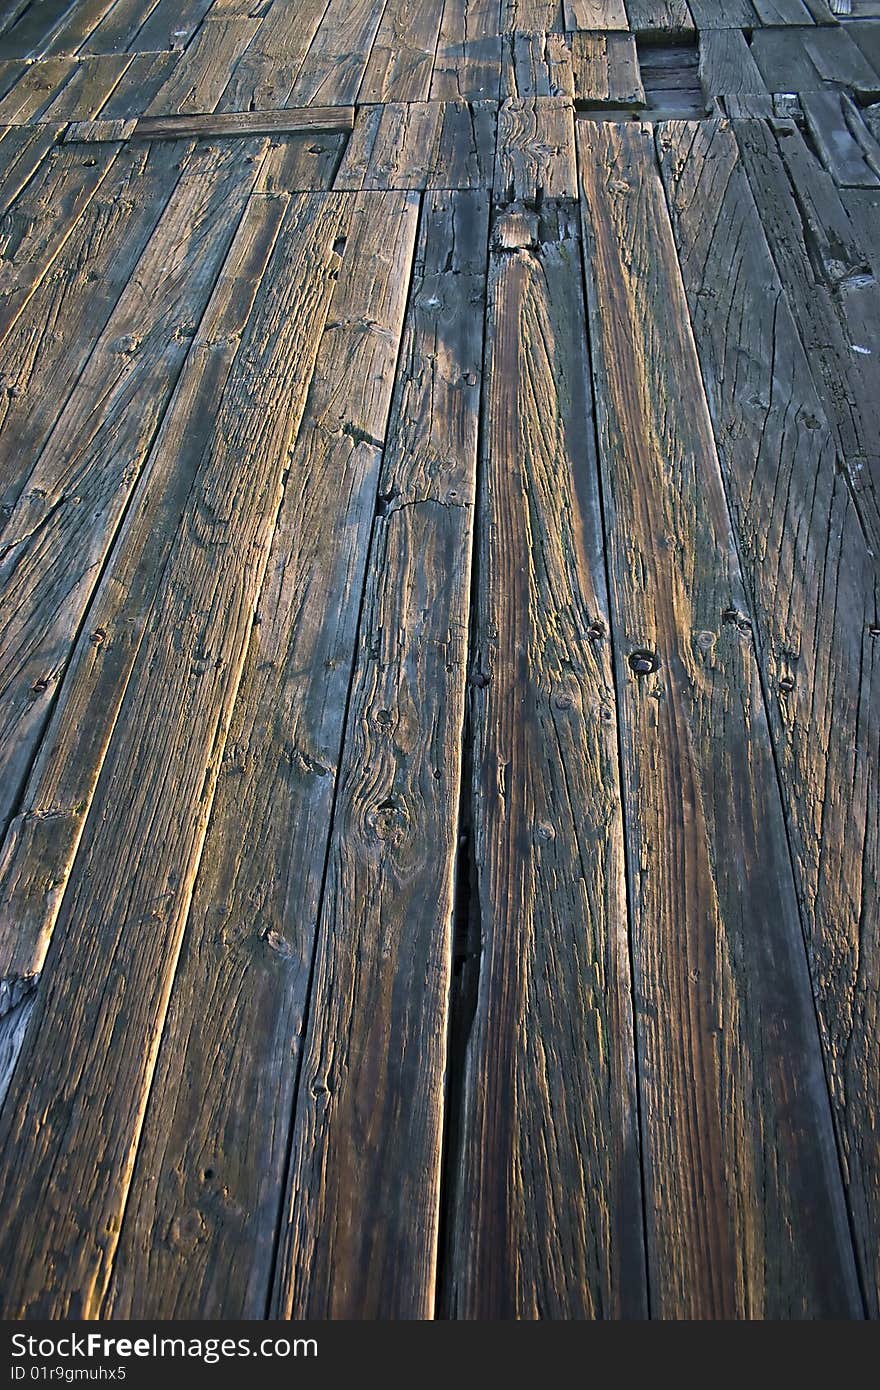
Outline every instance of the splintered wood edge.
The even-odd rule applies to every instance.
[[[354,128],[354,106],[320,107],[315,106],[253,112],[151,117],[123,120],[90,120],[71,123],[65,135],[65,142],[108,142],[135,139],[170,139],[194,137],[209,138],[267,134],[288,134],[327,131],[349,132]]]

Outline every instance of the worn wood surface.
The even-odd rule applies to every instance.
[[[0,8],[0,1308],[6,1315],[135,1318],[879,1317],[880,654],[880,10],[863,0],[11,0]]]

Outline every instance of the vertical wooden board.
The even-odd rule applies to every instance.
[[[498,100],[501,76],[501,0],[445,0],[435,60],[430,95],[432,99]]]
[[[356,101],[384,7],[373,0],[331,0],[294,83],[288,105],[317,105],[350,104]]]
[[[36,289],[50,271],[76,224],[108,174],[119,148],[118,143],[97,147],[70,145],[51,148],[23,190],[5,210],[0,227],[0,345],[4,340]]]
[[[652,1309],[659,1316],[773,1317],[859,1316],[861,1307],[803,940],[759,674],[749,634],[724,615],[745,612],[745,597],[668,215],[648,129],[584,121],[579,128],[586,272],[618,680],[642,1103],[646,1210]]]
[[[579,242],[571,206],[545,203],[540,216],[516,207],[498,215],[490,267],[474,654],[472,660],[473,770],[468,809],[472,830],[471,887],[477,977],[460,1115],[454,1118],[449,1166],[452,1209],[445,1315],[482,1319],[644,1316],[646,1300],[625,883],[613,682],[610,660]]]
[[[626,0],[626,7],[631,31],[643,35],[665,37],[678,34],[686,34],[693,31],[694,23],[686,0]]]
[[[606,31],[611,30],[627,30],[629,26],[624,0],[563,0],[565,30],[578,30]]]
[[[346,201],[346,246],[297,439],[230,731],[203,853],[105,1313],[115,1316],[264,1316],[269,1289],[315,934],[380,461],[389,408],[416,224],[418,196],[374,194]]]
[[[428,1318],[434,1311],[454,868],[456,856],[488,211],[487,192],[427,193],[375,518],[319,930],[310,1017],[298,1094],[274,1308],[283,1317]]]
[[[372,46],[358,96],[358,103],[397,101],[425,101],[429,94],[444,0],[390,0],[383,12],[380,26]]]
[[[744,36],[738,28],[701,31],[699,42],[699,75],[704,94],[708,104],[719,96],[766,93],[767,89],[760,72],[752,57]]]
[[[311,194],[294,197],[238,349],[137,652],[61,911],[23,1050],[0,1120],[0,1244],[5,1268],[15,1271],[1,1294],[4,1313],[93,1316],[100,1305],[115,1250],[186,916],[283,488],[283,482],[338,264],[333,247],[342,211],[338,194]]]
[[[641,77],[635,39],[632,35],[621,33],[600,34],[579,32],[571,36],[572,67],[574,76],[574,95],[578,104],[600,107],[607,105],[644,105],[646,99]]]
[[[571,100],[574,95],[574,81],[571,51],[567,34],[515,33],[506,40],[503,51],[501,98],[509,97],[519,100],[529,100],[539,97],[566,97]]]
[[[292,9],[288,0],[274,0],[250,44],[235,64],[217,109],[223,111],[244,111],[281,108],[286,105],[298,74],[326,10],[326,0],[306,0]]]
[[[181,146],[168,142],[154,149],[145,144],[121,149],[104,183],[86,209],[57,258],[53,272],[44,278],[6,339],[0,357],[0,535],[26,483],[29,462],[38,457],[156,225],[178,178]]]
[[[0,102],[0,124],[23,123],[40,118],[43,112],[67,80],[76,65],[73,59],[66,57],[48,59],[28,65],[20,78]]]
[[[0,602],[7,614],[0,646],[0,818],[5,824],[44,728],[75,639],[117,527],[145,459],[257,171],[263,142],[230,142],[220,149],[193,155],[194,168],[182,178],[41,454],[24,474],[21,496],[5,528],[0,566]],[[21,950],[28,952],[27,933],[20,933]]]
[[[494,183],[495,201],[501,203],[518,201],[533,202],[542,198],[577,197],[577,176],[574,143],[574,112],[572,102],[565,98],[537,98],[530,101],[505,100],[499,109]]]
[[[230,66],[247,47],[259,27],[259,22],[246,18],[235,18],[227,20],[206,20],[197,35],[173,70],[168,80],[160,89],[146,111],[146,115],[167,115],[205,113],[214,111],[228,83]]]
[[[878,1312],[880,1185],[877,1150],[864,1139],[877,1130],[880,1089],[877,1006],[880,957],[877,880],[880,827],[875,753],[880,737],[877,643],[870,635],[878,604],[876,567],[836,464],[836,446],[812,381],[808,363],[729,128],[669,126],[658,131],[658,142],[694,327],[748,589],[787,816],[857,1247],[871,1312]]]
[[[850,486],[872,550],[880,555],[880,354],[869,349],[875,345],[880,308],[876,285],[857,287],[866,269],[859,248],[844,240],[842,209],[837,208],[837,229],[826,235],[821,222],[829,219],[829,191],[819,183],[824,176],[794,128],[781,125],[779,137],[762,122],[736,122],[737,141],[770,248],[776,262],[807,355],[817,392],[836,438],[840,466]],[[860,314],[853,323],[848,320],[848,287],[855,281],[852,292],[868,298],[868,324]]]

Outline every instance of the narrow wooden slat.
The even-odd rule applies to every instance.
[[[274,1308],[282,1316],[426,1318],[434,1311],[454,869],[456,853],[481,357],[488,193],[445,192],[427,195],[374,528],[319,930],[312,1003],[296,1109],[291,1163]]]
[[[59,139],[62,128],[45,125],[33,127],[0,127],[0,217],[4,216],[14,204]]]
[[[357,618],[377,489],[381,439],[385,434],[416,224],[418,197],[390,193],[348,200],[346,248],[290,469],[252,640],[233,716],[160,1056],[106,1309],[112,1316],[264,1316],[271,1277],[275,1231],[284,1182],[292,1108],[302,1032],[348,688],[354,660]],[[240,1019],[242,1029],[231,1037],[229,1019]]]
[[[131,62],[129,55],[92,56],[77,62],[68,79],[57,95],[41,113],[40,120],[59,122],[66,120],[84,120],[92,117],[103,107]]]
[[[234,18],[227,20],[209,20],[205,22],[166,82],[159,90],[145,113],[150,116],[194,115],[200,113],[213,112],[223,93],[229,79],[229,67],[247,47],[259,27],[259,22],[246,18]]]
[[[504,47],[501,90],[502,99],[509,97],[519,100],[529,100],[539,97],[565,97],[572,99],[574,95],[574,82],[571,51],[566,34],[516,33],[510,36]]]
[[[803,343],[819,398],[836,439],[840,466],[850,486],[871,549],[880,556],[880,355],[875,349],[880,310],[878,286],[860,284],[869,268],[847,229],[842,207],[833,208],[834,187],[807,149],[795,127],[781,126],[778,138],[765,123],[747,122],[735,125],[737,139],[764,229]],[[836,211],[836,226],[822,227]]]
[[[238,137],[249,135],[351,130],[354,123],[354,107],[341,106],[288,108],[277,111],[229,112],[216,112],[202,115],[145,117],[137,121],[133,132],[138,138],[154,140],[159,139]]]
[[[444,0],[390,0],[384,9],[380,26],[372,46],[358,97],[359,103],[398,101],[424,101],[429,95]]]
[[[127,47],[132,51],[183,50],[202,39],[204,31],[201,27],[205,19],[211,20],[211,11],[216,0],[159,0],[154,6],[141,0],[141,13],[146,19],[131,37]]]
[[[544,204],[541,216],[514,206],[496,220],[490,278],[475,650],[472,673],[473,783],[468,809],[473,829],[472,893],[477,976],[456,1151],[449,1155],[453,1202],[445,1315],[477,1319],[645,1316],[645,1285],[623,849],[613,691],[576,212],[569,205]]]
[[[169,81],[180,59],[180,55],[172,52],[134,54],[130,63],[99,113],[102,120],[132,119],[142,116],[161,88]]]
[[[391,103],[359,109],[356,125],[335,181],[336,188],[409,189],[491,187],[493,176],[495,152],[495,104],[451,102]]]
[[[243,112],[282,107],[286,104],[297,77],[326,10],[326,0],[305,0],[292,8],[288,0],[274,0],[250,44],[235,64],[217,110]]]
[[[430,92],[431,99],[496,100],[500,89],[501,67],[501,33],[500,0],[445,0]]]
[[[564,17],[566,30],[592,30],[596,31],[627,30],[629,26],[624,0],[564,0]]]
[[[746,579],[787,815],[853,1222],[871,1312],[878,1313],[880,1178],[877,1149],[863,1140],[879,1126],[880,1058],[877,1006],[880,967],[877,874],[880,828],[876,752],[880,738],[880,672],[871,627],[877,616],[876,559],[870,555],[844,481],[837,472],[835,442],[813,384],[808,362],[744,173],[736,140],[729,128],[666,126],[657,136],[689,302]]]
[[[17,1070],[0,1119],[0,1247],[9,1277],[2,1293],[3,1314],[95,1315],[110,1272],[191,893],[282,492],[292,440],[298,425],[339,258],[332,249],[342,213],[338,194],[309,194],[293,198],[194,473],[192,491],[161,575],[103,766]]]
[[[704,94],[708,103],[721,96],[766,93],[767,88],[741,31],[736,29],[720,29],[701,31],[699,47],[699,75]]]
[[[626,0],[626,6],[630,27],[634,33],[663,37],[693,32],[694,24],[686,0]]]
[[[646,99],[639,68],[635,39],[632,35],[621,33],[596,34],[579,32],[571,36],[572,65],[574,76],[574,93],[577,103],[594,107],[627,105],[644,106]]]
[[[577,197],[577,176],[574,146],[574,105],[566,98],[537,98],[531,101],[506,100],[499,108],[497,142],[494,182],[495,198],[497,202],[532,201],[541,198]]]
[[[362,82],[384,7],[373,0],[331,0],[291,90],[290,104],[347,104],[355,101]]]
[[[653,1312],[658,1316],[773,1317],[859,1316],[861,1306],[789,853],[757,663],[748,631],[725,616],[747,607],[673,240],[648,128],[583,121],[579,127],[586,270],[618,682],[642,1104],[647,1235]]]
[[[115,3],[82,46],[81,53],[118,53],[127,51],[159,0],[115,0]],[[161,45],[154,45],[157,52]]]
[[[156,231],[138,263],[44,449],[22,474],[21,496],[5,528],[0,563],[0,597],[4,615],[0,662],[0,819],[5,823],[40,739],[91,595],[181,368],[194,327],[200,317],[257,172],[260,147],[237,141],[204,157],[194,156],[194,168],[179,183]],[[13,954],[24,961],[43,952],[28,930],[11,928]],[[43,895],[31,902],[37,939],[43,941]],[[40,967],[21,967],[25,975]],[[57,884],[49,891],[57,899]]]
[[[811,136],[823,162],[838,184],[843,187],[880,187],[880,148],[875,159],[866,149],[867,141],[859,142],[851,126],[860,121],[859,113],[854,112],[855,122],[848,121],[846,112],[847,99],[840,91],[825,90],[802,93],[801,99],[802,107]]]
[[[40,3],[33,3],[28,6],[14,24],[0,36],[0,58],[24,58],[37,56],[41,50],[43,43],[49,39],[55,27],[73,6],[75,0],[40,0]]]
[[[0,102],[0,124],[22,123],[39,119],[45,109],[63,87],[76,65],[75,60],[64,57],[49,59],[29,65],[17,82]]]

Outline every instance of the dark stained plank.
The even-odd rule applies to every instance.
[[[646,1300],[624,862],[615,717],[576,211],[568,204],[544,203],[541,216],[513,206],[496,220],[490,269],[475,641],[472,663],[473,781],[468,808],[472,829],[471,887],[477,974],[460,1115],[451,1132],[458,1147],[449,1157],[453,1202],[444,1315],[477,1319],[644,1316]]]
[[[786,810],[853,1223],[871,1313],[877,1316],[880,1278],[880,1161],[876,1147],[865,1139],[877,1131],[880,1094],[878,995],[880,964],[877,875],[880,826],[877,748],[880,740],[880,673],[877,648],[877,569],[837,464],[835,441],[812,381],[809,364],[742,168],[736,141],[730,129],[665,126],[657,136],[688,297],[742,560]]]
[[[629,26],[624,0],[563,0],[565,30],[591,30],[596,31],[627,30]]]
[[[417,195],[374,195],[346,200],[346,246],[289,472],[227,744],[171,1003],[106,1310],[115,1316],[264,1316],[269,1290],[322,883],[381,456],[394,378],[418,209]],[[197,377],[185,428],[197,428],[201,391]],[[240,1019],[241,1030],[231,1036],[229,1020]]]
[[[193,486],[145,623],[64,900],[21,1057],[0,1118],[0,1247],[9,1277],[2,1293],[3,1313],[96,1314],[110,1273],[191,894],[283,488],[283,482],[338,264],[333,248],[341,212],[339,195],[320,193],[293,197],[193,475]]]
[[[306,0],[292,8],[288,0],[274,0],[249,45],[235,64],[217,109],[221,111],[247,111],[283,107],[287,102],[292,88],[326,9],[326,0]]]
[[[627,105],[644,106],[645,99],[634,36],[627,33],[610,33],[604,34],[579,32],[571,35],[571,49],[575,99],[579,105],[594,107]]]
[[[379,25],[384,7],[375,0],[331,0],[291,90],[289,105],[320,104],[348,104],[356,101]]]
[[[875,279],[880,281],[880,187],[869,189],[840,189],[840,195],[860,244],[871,265]]]
[[[81,53],[119,53],[128,50],[159,0],[116,0],[113,6],[82,45]],[[153,51],[160,51],[163,46],[153,44]]]
[[[500,89],[501,67],[501,0],[445,0],[430,92],[431,99],[496,100]]]
[[[77,0],[53,30],[51,36],[41,44],[40,51],[43,56],[62,54],[76,54],[112,8],[116,0]],[[142,8],[146,8],[150,0],[142,0]]]
[[[860,96],[870,98],[880,96],[880,75],[851,38],[848,29],[839,26],[833,28],[817,27],[803,31],[803,43],[820,77],[826,82],[830,82],[852,89]]]
[[[0,127],[0,217],[5,216],[46,158],[54,145],[58,142],[62,128],[46,125],[32,127]]]
[[[572,102],[566,98],[537,98],[530,101],[505,100],[499,108],[494,184],[496,202],[533,201],[543,198],[577,197],[577,176],[574,143],[574,112]]]
[[[701,32],[699,46],[699,77],[707,103],[720,96],[766,93],[767,89],[760,72],[752,57],[744,36],[739,29],[712,29]]]
[[[88,363],[41,453],[22,469],[21,494],[3,532],[0,560],[0,600],[9,613],[0,645],[0,819],[5,824],[38,745],[90,598],[184,361],[191,336],[202,313],[258,169],[260,147],[236,141],[209,154],[195,154],[89,358]],[[15,953],[33,954],[29,932],[21,927]],[[31,904],[38,919],[42,910],[42,899]],[[74,157],[83,147],[66,146]]]
[[[762,24],[766,26],[795,25],[810,25],[814,20],[803,0],[751,0],[752,7]]]
[[[574,81],[571,52],[567,35],[539,32],[530,33],[517,32],[507,38],[503,50],[501,97],[528,100],[538,97],[562,96],[572,99],[574,95]]]
[[[313,993],[296,1112],[273,1309],[280,1316],[423,1318],[434,1316],[454,876],[456,857],[483,322],[488,192],[427,193],[375,519],[318,937]]]
[[[749,0],[688,0],[690,11],[695,25],[700,32],[713,29],[742,28],[751,28],[755,23],[755,13]]]
[[[584,121],[578,126],[587,286],[620,710],[623,787],[628,853],[650,1284],[655,1317],[859,1317],[861,1306],[798,907],[759,673],[750,634],[724,615],[746,612],[746,601],[681,278],[649,129]]]
[[[29,65],[15,84],[0,102],[0,125],[14,122],[21,124],[31,120],[38,120],[48,105],[62,88],[76,65],[75,60],[63,57],[49,59]]]
[[[13,24],[0,35],[0,59],[38,57],[45,43],[50,39],[55,28],[73,6],[75,0],[40,0],[40,2],[30,4]]]
[[[846,218],[831,185],[794,128],[782,127],[778,139],[764,122],[736,124],[737,139],[762,223],[807,355],[816,389],[837,443],[840,466],[847,479],[872,550],[880,556],[880,354],[876,351],[880,303],[876,284],[863,284],[867,267],[863,253],[848,230]]]
[[[693,31],[694,23],[686,0],[626,0],[626,7],[629,20],[629,26],[634,33],[662,37],[679,34],[687,34]]]
[[[259,27],[259,22],[246,17],[208,20],[203,23],[196,36],[174,68],[168,80],[159,90],[145,113],[152,116],[165,116],[213,112],[223,94],[229,78],[229,68],[247,47]]]
[[[802,93],[801,103],[810,133],[823,162],[841,187],[880,187],[880,148],[864,126],[858,113],[844,93],[834,90]]]
[[[397,101],[424,101],[429,94],[444,0],[388,0],[370,54],[358,96],[358,103]]]
[[[58,256],[51,273],[42,280],[3,344],[0,365],[3,389],[0,399],[0,536],[27,480],[27,463],[38,457],[157,223],[179,176],[181,149],[169,144],[154,151],[142,144],[120,152],[100,189],[89,203]]]
[[[359,108],[354,131],[350,139],[335,182],[335,188],[414,189],[488,187],[492,184],[495,154],[495,106],[491,103],[446,102],[394,103]]]
[[[770,91],[803,92],[821,90],[824,86],[824,81],[817,70],[803,40],[808,29],[772,28],[757,28],[752,35],[751,53]]]

